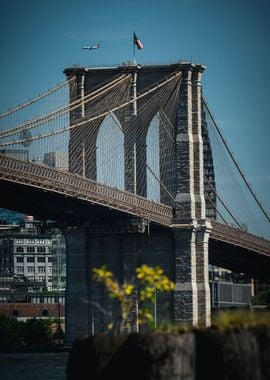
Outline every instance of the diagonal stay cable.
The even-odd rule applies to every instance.
[[[212,121],[218,134],[222,141],[228,153],[236,167],[239,173],[249,190],[255,200],[257,204],[269,223],[270,223],[270,219],[267,213],[258,199],[250,184],[248,182],[244,174],[240,168],[234,157],[225,140],[221,133],[221,132],[216,123],[212,115],[206,102],[202,96],[202,100],[204,105],[205,106]]]
[[[146,167],[151,173],[154,177],[159,183],[165,191],[173,201],[174,203],[175,201],[175,200],[173,196],[171,194],[167,189],[163,183],[162,183],[158,177],[149,166],[150,165],[146,164]]]
[[[40,100],[63,87],[76,79],[76,77],[74,76],[69,80],[64,82],[51,89],[50,89],[46,92],[47,93],[41,94],[35,98],[30,100],[29,101],[10,110],[0,115],[0,119],[4,118],[5,117],[26,107]]]
[[[215,204],[207,192],[206,191],[204,192],[207,198],[211,204],[214,208],[215,210],[226,225],[228,225],[227,221],[225,219],[222,215],[217,208]]]
[[[182,72],[178,72],[171,77],[153,88],[147,90],[138,96],[115,107],[95,116],[91,118],[91,117],[83,121],[73,125],[67,127],[57,131],[54,131],[39,135],[34,137],[8,142],[1,144],[0,146],[8,146],[34,141],[52,136],[77,128],[90,122],[104,117],[110,113],[114,112],[125,107],[130,104],[136,102],[137,100],[142,98],[148,95],[154,91],[158,89],[174,79],[178,77],[182,74]]]
[[[233,215],[224,202],[219,195],[216,190],[209,181],[207,177],[204,174],[204,177],[206,180],[211,189],[215,194],[223,206],[231,217],[241,230],[243,229],[242,227],[237,220]]]
[[[41,125],[61,116],[75,109],[80,107],[82,104],[86,104],[110,89],[114,86],[119,84],[123,81],[129,78],[131,76],[121,76],[93,92],[87,95],[83,98],[78,99],[68,105],[54,111],[50,113],[28,122],[15,127],[11,129],[0,132],[0,137],[5,138],[19,132],[23,130],[24,131],[35,128]]]

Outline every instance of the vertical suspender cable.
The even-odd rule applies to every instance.
[[[269,223],[270,221],[270,219],[268,215],[262,206],[253,190],[250,185],[247,181],[244,174],[243,173],[235,159],[225,140],[222,135],[206,103],[204,99],[202,98],[203,103],[205,106],[214,125],[229,155],[233,161],[237,169],[245,183],[256,202],[262,212],[266,218]]]

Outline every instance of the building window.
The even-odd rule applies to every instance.
[[[35,262],[35,257],[34,256],[31,256],[27,257],[27,262]]]
[[[37,252],[40,253],[45,253],[46,251],[46,247],[40,246],[42,247],[37,247]]]
[[[48,257],[48,262],[52,262],[52,257]]]
[[[39,266],[38,268],[38,272],[41,273],[45,273],[45,266]]]
[[[24,248],[20,246],[16,247],[16,252],[19,253],[23,253],[24,252]]]
[[[19,315],[19,311],[16,309],[14,309],[12,313],[12,314],[14,317],[18,317]]]
[[[27,269],[29,273],[34,273],[35,271],[35,267],[33,266],[28,266]]]
[[[43,317],[48,317],[49,314],[47,309],[43,309],[42,314]]]
[[[45,257],[38,257],[38,262],[45,262]]]
[[[21,273],[20,274],[24,273],[24,267],[23,266],[19,266],[18,268],[17,266],[17,273]]]
[[[18,264],[20,262],[21,264],[24,260],[23,257],[17,257],[16,260]]]
[[[47,267],[47,271],[50,272],[52,272],[52,266],[48,266],[50,267]]]
[[[42,276],[39,276],[38,279],[39,282],[43,282],[46,281],[46,277]]]
[[[34,253],[35,251],[35,247],[31,246],[29,247],[28,245],[27,249],[27,253]]]
[[[28,244],[35,244],[35,239],[25,239],[25,243]]]

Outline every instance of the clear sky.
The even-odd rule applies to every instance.
[[[75,64],[85,65],[120,64],[133,59],[133,30],[144,44],[144,49],[136,52],[137,62],[142,64],[172,62],[183,59],[207,65],[203,80],[204,95],[217,121],[237,160],[265,207],[270,211],[270,156],[269,152],[270,132],[270,80],[268,65],[270,61],[270,0],[139,0],[135,1],[107,0],[100,1],[96,0],[5,0],[1,6],[0,34],[1,38],[0,83],[0,112],[25,101],[65,80],[63,70]],[[92,51],[81,50],[82,46],[100,42],[102,48]]]

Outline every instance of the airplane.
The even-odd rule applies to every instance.
[[[91,50],[100,48],[100,44],[94,44],[96,45],[86,46],[82,47],[83,50]]]

